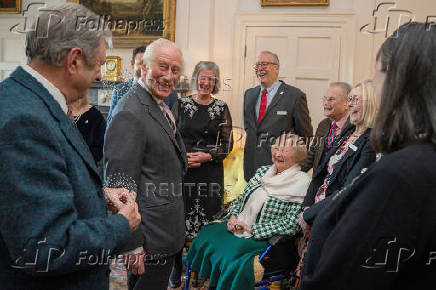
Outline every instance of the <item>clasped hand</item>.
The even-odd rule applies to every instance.
[[[191,168],[197,168],[201,166],[201,163],[203,163],[211,160],[212,157],[210,153],[207,153],[199,151],[200,152],[195,152],[187,153],[188,163],[188,167]]]
[[[105,197],[109,210],[115,213],[118,213],[122,215],[128,220],[131,231],[134,231],[139,225],[141,221],[141,217],[139,213],[138,206],[136,202],[136,192],[128,190],[124,188],[104,188]]]
[[[228,231],[233,232],[231,233],[241,234],[245,232],[251,234],[251,226],[249,226],[243,222],[238,220],[235,216],[232,215],[228,221],[227,223],[227,227]]]

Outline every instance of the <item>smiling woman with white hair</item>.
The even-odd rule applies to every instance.
[[[306,173],[302,172],[298,163],[304,160],[307,155],[305,144],[300,144],[298,136],[290,134],[277,139],[271,150],[273,165],[263,166],[258,169],[255,175],[251,178],[243,192],[236,200],[232,202],[223,221],[218,223],[213,223],[203,228],[194,240],[186,258],[192,265],[192,270],[198,272],[200,277],[209,279],[209,286],[219,289],[253,289],[255,281],[253,262],[256,256],[263,252],[267,246],[267,239],[273,236],[284,234],[294,235],[298,230],[297,218],[301,210],[301,204],[310,181],[309,177]]]

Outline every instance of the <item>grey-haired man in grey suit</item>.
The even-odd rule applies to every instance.
[[[293,133],[303,137],[308,137],[312,136],[313,131],[305,94],[299,89],[278,80],[280,63],[277,55],[269,51],[262,51],[259,56],[254,68],[257,77],[262,85],[246,90],[244,97],[244,125],[246,133],[246,141],[244,151],[244,176],[247,182],[253,175],[260,166],[272,164],[271,155],[271,146],[280,135],[284,133]]]
[[[112,121],[108,128],[104,147],[106,183],[110,186],[119,187],[119,183],[131,183],[137,190],[137,200],[142,221],[137,231],[132,234],[127,250],[136,255],[134,260],[141,262],[128,264],[129,274],[129,289],[166,289],[175,254],[182,249],[184,242],[184,209],[182,191],[182,178],[187,168],[186,152],[181,136],[175,126],[175,121],[171,112],[163,100],[174,91],[182,71],[182,53],[173,42],[163,39],[158,39],[150,44],[145,51],[141,78],[115,108]]]

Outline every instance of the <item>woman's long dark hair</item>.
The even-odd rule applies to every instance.
[[[383,89],[382,99],[376,122],[371,134],[371,141],[375,150],[386,154],[400,149],[421,139],[427,140],[436,146],[436,28],[422,23],[413,22],[402,26],[397,32],[397,35],[393,36],[386,41],[378,55],[382,63],[385,62],[387,73]]]

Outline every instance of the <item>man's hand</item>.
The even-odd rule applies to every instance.
[[[122,215],[129,221],[129,225],[132,231],[136,230],[139,225],[141,221],[141,217],[139,213],[138,206],[135,200],[136,200],[136,193],[134,192],[130,192],[126,199],[126,203],[121,205],[123,206],[119,209],[118,213]]]
[[[136,202],[136,192],[132,191],[129,192],[126,188],[105,188],[105,197],[108,204],[108,207],[112,212],[121,214],[128,220],[131,231],[134,231],[139,225],[141,221],[141,217],[139,213],[138,206]]]
[[[120,209],[118,213],[122,215],[128,220],[131,231],[135,231],[138,227],[141,221],[141,217],[139,213],[138,206],[136,202],[125,205],[122,209]]]
[[[124,262],[126,266],[127,269],[135,275],[140,275],[144,273],[145,271],[145,252],[143,249],[140,253],[136,254],[128,254],[125,258]]]
[[[133,192],[129,192],[127,189],[123,188],[109,188],[105,187],[104,189],[105,197],[108,207],[109,210],[115,213],[117,213],[126,203],[129,195],[134,195],[136,200],[136,193],[132,191]]]

